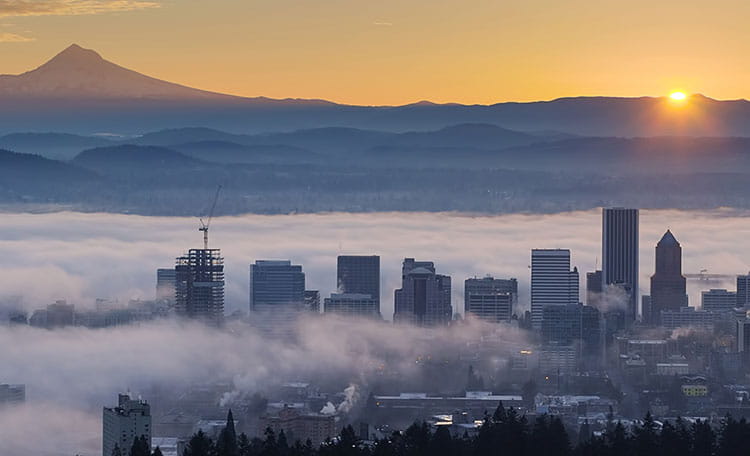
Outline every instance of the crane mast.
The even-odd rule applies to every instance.
[[[214,212],[218,199],[222,186],[218,184],[216,191],[211,207],[208,214],[207,220],[208,221],[204,222],[203,218],[199,218],[200,225],[199,231],[203,231],[204,249],[208,250],[208,234],[209,228]]]

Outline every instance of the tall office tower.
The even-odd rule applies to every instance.
[[[518,288],[517,280],[513,278],[509,279],[496,279],[491,277],[473,278],[465,280],[464,292],[465,298],[464,302],[466,315],[473,315],[479,319],[495,323],[505,321],[510,321],[512,316],[514,306],[517,302]]]
[[[176,270],[173,268],[161,268],[157,270],[156,298],[160,300],[165,300],[174,301],[176,289],[175,285],[176,281]]]
[[[750,273],[747,275],[738,275],[736,284],[737,294],[737,298],[736,307],[750,307]]]
[[[447,324],[452,320],[451,292],[451,278],[448,276],[436,274],[433,262],[418,262],[411,258],[405,258],[402,267],[402,287],[394,292],[394,322],[404,322],[427,326]]]
[[[750,351],[750,319],[736,320],[736,331],[737,351],[746,353]]]
[[[711,290],[701,292],[701,300],[702,310],[721,313],[732,312],[734,311],[737,301],[737,293],[729,291],[725,289],[711,289]]]
[[[596,271],[586,273],[586,304],[589,306],[600,307],[603,290],[603,284],[602,273],[601,269]]]
[[[550,305],[566,305],[579,303],[579,277],[577,269],[570,270],[570,250],[564,249],[533,249],[531,257],[531,311],[532,327],[537,330],[541,330],[544,307]]]
[[[151,422],[150,407],[146,401],[140,400],[134,400],[127,394],[119,394],[117,407],[103,407],[103,456],[111,456],[116,445],[123,455],[128,454],[135,440],[143,436],[147,440],[148,448],[151,448],[152,427]]]
[[[544,307],[541,333],[544,344],[563,345],[581,344],[581,353],[597,356],[601,351],[601,332],[600,313],[595,307],[578,304],[570,304],[566,305],[550,305]]]
[[[175,310],[178,315],[188,318],[199,319],[216,325],[224,319],[224,265],[219,249],[192,249],[184,256],[177,258],[175,269]]]
[[[317,290],[304,290],[304,306],[305,310],[315,313],[320,313],[320,292]]]
[[[257,260],[250,268],[250,311],[272,310],[278,306],[285,306],[300,309],[304,306],[305,284],[305,276],[301,265],[294,265],[288,260]]]
[[[637,316],[639,285],[639,209],[615,208],[604,208],[602,214],[602,274],[603,286],[615,285],[623,287],[628,294],[629,298],[626,321],[634,322]]]
[[[337,288],[340,293],[345,293],[368,294],[380,304],[380,256],[338,256],[337,263]]]
[[[661,311],[678,311],[682,308],[688,306],[688,297],[686,293],[686,278],[682,275],[681,262],[682,251],[679,243],[668,229],[656,246],[655,274],[651,278],[650,309],[644,309],[644,318],[648,324],[657,325],[661,323]]]
[[[346,293],[333,293],[329,298],[325,298],[324,303],[324,312],[350,316],[355,316],[376,318],[380,318],[380,311],[378,302],[368,294]]]

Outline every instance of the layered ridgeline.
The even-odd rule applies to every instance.
[[[190,126],[203,126],[239,132],[279,131],[334,126],[373,130],[399,131],[432,130],[463,123],[487,123],[524,131],[552,130],[570,134],[593,136],[648,136],[671,135],[713,136],[750,136],[750,103],[744,100],[720,101],[697,95],[691,96],[684,107],[674,107],[667,98],[627,98],[593,97],[566,98],[542,102],[483,105],[439,104],[423,102],[402,106],[350,106],[319,100],[252,98],[232,96],[200,90],[152,78],[107,61],[94,51],[73,45],[36,69],[23,74],[0,76],[0,133],[24,131],[59,131],[88,134],[102,132],[134,134],[149,130]]]
[[[399,107],[349,107],[319,100],[278,100],[237,97],[203,91],[151,78],[106,61],[96,52],[73,45],[34,71],[15,76],[0,76],[0,200],[0,209],[74,208],[84,210],[191,216],[205,209],[196,201],[206,201],[218,184],[224,187],[219,213],[319,211],[388,211],[551,212],[611,205],[658,208],[750,207],[745,195],[750,191],[750,107],[747,101],[716,101],[697,95],[679,104],[662,98],[577,98],[535,103],[505,103],[489,106],[438,105],[425,102]]]
[[[217,185],[224,186],[219,213],[274,213],[330,211],[388,211],[551,212],[616,205],[656,208],[702,209],[720,207],[749,208],[750,202],[744,197],[750,190],[750,138],[689,138],[683,137],[617,138],[561,137],[557,134],[511,134],[499,127],[471,125],[417,133],[398,133],[337,128],[254,135],[239,135],[205,128],[161,131],[126,140],[51,134],[12,135],[0,139],[0,148],[15,149],[0,154],[0,208],[22,209],[57,208],[167,215],[193,215],[205,209],[195,201],[206,201]],[[446,132],[483,130],[486,135],[467,135],[462,145],[451,144]],[[98,147],[87,148],[89,139]],[[492,141],[488,131],[499,135]]]

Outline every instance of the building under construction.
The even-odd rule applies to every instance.
[[[184,256],[177,258],[175,269],[175,310],[178,315],[189,318],[199,319],[217,324],[222,321],[224,313],[224,271],[223,260],[219,249],[192,249]]]

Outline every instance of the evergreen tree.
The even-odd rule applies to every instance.
[[[211,439],[201,430],[193,435],[189,441],[183,454],[183,456],[213,456],[215,447]]]
[[[159,447],[157,446],[154,450],[151,456],[163,456],[163,454]]]
[[[656,424],[650,412],[647,412],[642,425],[635,428],[634,433],[634,449],[637,455],[646,455],[657,454],[658,450],[658,437]]]
[[[251,442],[245,433],[241,433],[237,440],[238,446],[238,452],[239,456],[251,456],[252,454]]]
[[[229,409],[227,417],[227,423],[220,433],[216,443],[217,456],[239,456],[239,453],[236,433],[233,416],[231,409]]]
[[[714,454],[716,445],[716,437],[714,432],[710,425],[705,421],[698,420],[693,425],[691,429],[691,454],[695,456],[710,456]]]

